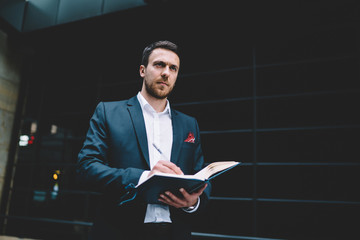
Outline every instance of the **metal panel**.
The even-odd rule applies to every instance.
[[[23,0],[4,0],[0,2],[0,16],[8,22],[15,28],[20,31],[22,30],[23,17],[25,9],[26,2]]]
[[[26,11],[23,31],[30,31],[43,28],[48,27],[55,25],[56,21],[57,14],[59,2],[59,0],[28,0],[28,5],[26,9]]]
[[[63,0],[0,0],[0,16],[8,22],[19,31],[27,32],[56,25],[75,21],[93,17],[109,13],[147,5],[144,0]]]
[[[101,15],[102,7],[102,0],[75,0],[77,1],[71,0],[60,0],[57,23],[60,24],[74,21]]]
[[[145,0],[104,0],[104,8],[103,12],[104,14],[121,10],[129,9],[131,8],[138,7],[146,5],[147,4],[143,1]]]

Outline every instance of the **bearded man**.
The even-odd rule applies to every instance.
[[[182,240],[191,239],[191,219],[205,207],[210,195],[210,185],[206,185],[198,191],[190,194],[183,189],[178,189],[183,196],[176,195],[168,191],[158,196],[160,204],[150,204],[139,198],[122,204],[121,198],[129,192],[128,186],[133,186],[142,182],[150,175],[156,172],[160,172],[176,174],[194,174],[203,168],[204,161],[201,146],[199,129],[196,119],[172,109],[167,98],[175,86],[180,67],[180,59],[177,45],[168,41],[159,41],[149,45],[144,49],[139,72],[143,80],[141,91],[135,96],[128,100],[112,102],[99,102],[90,121],[90,126],[83,147],[78,156],[77,172],[79,178],[82,182],[96,191],[101,191],[103,194],[91,232],[90,239],[130,239]],[[192,141],[187,141],[190,136]]]

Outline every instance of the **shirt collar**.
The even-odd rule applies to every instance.
[[[137,97],[138,100],[142,109],[142,110],[147,109],[149,109],[151,112],[156,113],[156,111],[154,109],[147,101],[140,92],[138,92]],[[165,114],[169,114],[170,118],[171,117],[171,113],[170,104],[168,100],[167,101],[166,106],[163,112],[160,113]]]

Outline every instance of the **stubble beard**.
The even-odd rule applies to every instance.
[[[165,86],[161,86],[159,87],[157,83],[154,81],[151,83],[149,83],[145,78],[145,88],[148,93],[153,97],[159,99],[163,99],[167,98],[170,93],[172,92],[173,88],[174,87],[169,87],[168,91],[163,91],[161,90],[167,87]]]

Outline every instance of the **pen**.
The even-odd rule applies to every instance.
[[[155,143],[151,144],[153,145],[155,149],[159,152],[164,159],[165,160],[170,161],[163,153],[156,145]]]

